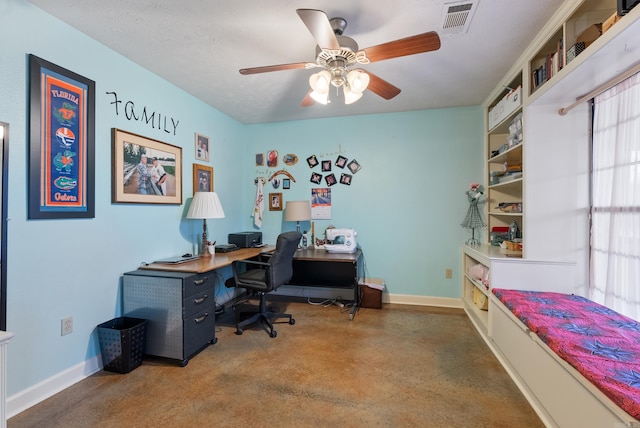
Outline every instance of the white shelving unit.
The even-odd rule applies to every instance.
[[[588,296],[589,202],[589,107],[587,103],[578,106],[565,115],[559,115],[560,109],[638,63],[637,50],[629,49],[629,40],[640,40],[640,6],[634,9],[619,20],[570,62],[566,62],[566,50],[576,42],[580,32],[592,25],[600,23],[616,11],[616,0],[567,0],[531,43],[483,104],[486,108],[485,137],[486,216],[488,225],[487,242],[477,246],[464,245],[462,249],[462,265],[464,274],[471,265],[479,263],[489,268],[489,290],[465,274],[462,278],[462,296],[465,310],[478,330],[491,347],[491,314],[479,309],[473,302],[474,289],[490,295],[493,287],[570,293]],[[490,245],[491,228],[498,226],[507,226],[513,221],[517,222],[523,238],[523,252],[511,253]],[[563,67],[535,88],[531,85],[532,71],[536,65],[560,45],[564,46],[562,54]],[[491,185],[491,172],[506,164],[522,164],[522,177]],[[516,88],[522,86],[521,105],[510,103],[510,111],[501,111],[499,116],[491,112],[507,94],[505,87]],[[523,139],[517,144],[497,152],[510,138],[509,124],[521,113]],[[496,208],[500,202],[522,202],[522,212],[502,212]]]

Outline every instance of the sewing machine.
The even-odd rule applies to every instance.
[[[341,253],[354,253],[357,249],[357,245],[356,238],[357,232],[352,229],[340,228],[326,229],[326,239],[333,243],[329,244],[325,244],[324,247],[328,252]]]

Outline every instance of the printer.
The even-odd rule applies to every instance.
[[[248,248],[261,246],[262,242],[262,232],[256,232],[251,231],[247,232],[243,232],[233,233],[228,234],[228,244],[234,244],[240,248]]]

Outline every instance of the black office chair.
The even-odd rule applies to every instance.
[[[266,305],[266,294],[289,282],[293,273],[293,257],[302,236],[300,232],[286,232],[279,235],[276,244],[276,248],[267,261],[237,260],[233,262],[232,267],[236,287],[246,288],[248,292],[253,292],[260,297],[259,312],[251,317],[237,324],[236,334],[241,335],[244,328],[259,321],[268,325],[270,337],[276,337],[277,333],[274,329],[272,319],[288,318],[290,326],[296,323],[291,314],[268,312]]]

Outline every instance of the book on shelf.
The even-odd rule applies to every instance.
[[[563,51],[564,47],[563,39],[559,39],[556,45],[556,50],[548,53],[546,55],[539,57],[539,61],[541,61],[541,65],[532,71],[532,89],[535,90],[550,79],[563,68],[565,64],[564,53]]]

